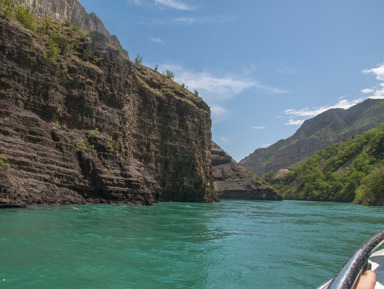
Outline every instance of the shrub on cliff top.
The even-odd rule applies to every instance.
[[[174,75],[173,71],[167,70],[164,72],[163,73],[168,79],[172,80],[174,79]]]
[[[138,54],[135,59],[135,63],[140,66],[142,65],[143,56],[141,56]]]

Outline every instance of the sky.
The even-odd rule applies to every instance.
[[[186,85],[190,91],[196,90],[211,109],[213,140],[238,162],[258,148],[267,147],[294,134],[303,122],[330,108],[348,108],[368,98],[384,98],[384,0],[112,0],[78,0],[89,13],[94,12],[99,16],[112,35],[116,35],[133,60],[139,55],[143,58],[143,64],[153,69],[157,66],[159,72],[170,70],[174,72],[176,82]]]

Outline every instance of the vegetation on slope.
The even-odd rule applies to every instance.
[[[384,124],[380,124],[378,127],[339,143],[333,145],[321,151],[304,161],[292,166],[287,169],[271,173],[266,174],[265,177],[284,198],[290,199],[313,200],[330,201],[351,202],[368,205],[381,205],[384,199]]]
[[[44,45],[45,57],[50,60],[64,71],[67,70],[66,61],[75,61],[82,60],[97,64],[98,59],[94,53],[94,46],[100,44],[123,52],[122,46],[113,45],[107,37],[101,33],[95,31],[85,32],[77,25],[73,25],[69,22],[61,23],[53,21],[50,16],[43,18],[37,17],[31,8],[24,6],[13,0],[0,0],[0,16],[1,16],[13,22],[18,22],[26,29],[33,33],[39,42]]]
[[[342,109],[331,109],[324,112],[311,119],[305,121],[295,134],[288,138],[280,141],[266,148],[262,148],[258,149],[240,162],[242,165],[251,169],[259,175],[262,176],[266,173],[290,166],[307,158],[319,151],[331,145],[349,138],[354,135],[362,133],[374,128],[382,122],[384,122],[384,102],[380,99],[368,99],[346,110]]]

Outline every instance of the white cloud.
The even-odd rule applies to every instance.
[[[362,72],[366,74],[370,74],[369,73],[376,75],[376,79],[380,81],[384,81],[384,64],[383,64],[376,68],[366,69],[365,68]]]
[[[265,94],[276,94],[285,93],[286,91],[276,88],[263,85],[255,80],[248,78],[244,74],[238,75],[227,73],[216,73],[205,71],[197,72],[186,69],[180,65],[168,64],[159,65],[159,71],[171,70],[175,76],[174,80],[180,84],[183,84],[192,92],[196,90],[199,94],[210,107],[211,109],[211,114],[213,123],[218,123],[224,121],[229,120],[231,116],[230,108],[225,108],[225,102],[230,99],[232,99],[247,91],[258,90]]]
[[[152,37],[151,40],[152,42],[157,43],[164,44],[164,41],[159,37]]]
[[[279,67],[281,68],[276,68],[275,71],[280,74],[298,74],[301,72],[295,68],[289,67]]]
[[[297,120],[289,119],[289,121],[284,125],[293,125],[297,126],[298,125],[302,125],[305,120],[306,119]]]
[[[379,84],[371,88],[365,88],[360,91],[367,96],[353,100],[341,99],[335,105],[319,107],[312,108],[294,109],[289,109],[285,110],[285,114],[295,117],[306,117],[303,119],[297,120],[293,118],[290,118],[286,125],[301,125],[304,121],[304,120],[315,116],[325,111],[330,109],[337,108],[347,109],[361,102],[367,98],[376,98],[380,99],[384,98],[384,63],[379,66],[375,68],[368,69],[364,69],[362,72],[365,74],[372,74],[376,76],[376,79],[380,81]]]
[[[248,89],[258,89],[264,93],[273,94],[287,93],[283,90],[263,85],[256,81],[251,79],[248,79],[242,75],[231,75],[219,76],[207,71],[201,72],[196,72],[185,69],[181,66],[177,65],[161,65],[166,69],[173,71],[175,75],[175,80],[179,83],[183,83],[188,86],[191,91],[197,90],[199,93],[209,104],[216,103],[232,98]]]
[[[383,84],[384,78],[384,64],[382,64],[378,67],[369,69],[364,69],[362,72],[366,74],[373,74],[375,75],[377,80],[382,81],[378,85],[371,88],[368,88],[361,90],[364,94],[367,94],[369,98],[374,98],[379,99],[384,98],[384,82]]]
[[[206,16],[204,17],[179,17],[174,19],[173,21],[177,23],[193,24],[200,23],[220,23],[229,21],[233,19],[233,17],[229,17],[211,16]]]
[[[293,109],[289,109],[285,110],[285,114],[296,117],[305,117],[305,119],[301,119],[297,120],[293,118],[290,118],[286,125],[301,125],[306,119],[314,117],[330,109],[340,108],[343,109],[347,109],[359,103],[365,99],[361,98],[354,100],[340,99],[339,102],[334,105],[329,106],[317,107],[313,108]]]
[[[219,137],[219,138],[222,142],[228,144],[232,142],[227,138],[225,137]]]
[[[170,0],[154,0],[155,4],[159,4],[167,7],[179,10],[193,10],[196,9],[180,1]]]
[[[251,129],[256,130],[261,130],[267,128],[264,126],[252,126]]]
[[[142,4],[142,0],[129,0],[126,2],[130,3],[134,3],[136,5],[141,5]]]
[[[218,123],[227,120],[229,116],[229,111],[223,107],[219,105],[215,104],[211,104],[210,109],[213,122]]]
[[[285,110],[285,114],[292,115],[300,117],[305,117],[310,118],[308,117],[313,117],[326,111],[330,109],[338,108],[347,109],[357,104],[363,100],[362,98],[358,98],[360,99],[352,100],[350,101],[346,99],[342,99],[337,103],[335,105],[312,108],[294,109],[289,109]]]
[[[363,89],[360,91],[364,94],[369,94],[375,91],[371,88],[365,88],[367,89]]]

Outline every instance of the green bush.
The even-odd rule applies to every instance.
[[[48,41],[50,47],[46,53],[46,57],[52,61],[53,63],[58,64],[59,50],[59,46],[51,36]]]
[[[90,134],[91,137],[97,138],[99,136],[100,132],[98,128],[95,128]]]
[[[0,154],[0,165],[4,171],[6,171],[10,168],[10,164],[7,161],[7,159],[5,155],[4,154]]]
[[[108,154],[111,155],[114,153],[115,149],[114,148],[115,142],[113,139],[112,144],[111,142],[108,146]]]
[[[138,54],[135,59],[135,63],[140,66],[142,66],[143,57]]]
[[[61,53],[61,54],[65,54],[69,53],[70,49],[70,44],[68,40],[64,37],[58,34],[54,34],[50,39],[51,41],[55,43],[58,49],[60,49]]]
[[[98,62],[98,59],[93,52],[90,45],[89,45],[82,51],[81,56],[82,58],[87,61],[90,61],[95,64]]]
[[[173,80],[174,78],[174,73],[172,72],[173,71],[167,70],[164,72],[163,73],[168,79]]]
[[[11,15],[13,2],[12,0],[0,0],[0,10],[5,17],[7,18]]]
[[[214,191],[217,192],[218,190],[218,186],[216,182],[213,182],[214,187]]]
[[[32,9],[29,8],[21,5],[19,6],[17,6],[15,10],[15,16],[18,21],[26,28],[32,30],[34,30],[35,26],[34,19],[34,15]]]
[[[52,27],[52,19],[50,15],[46,16],[43,22],[41,27],[40,28],[40,32],[44,34],[49,34],[49,32]]]
[[[76,145],[76,150],[79,152],[85,152],[86,148],[87,150],[86,141],[88,140],[86,140],[81,142],[77,144]]]

